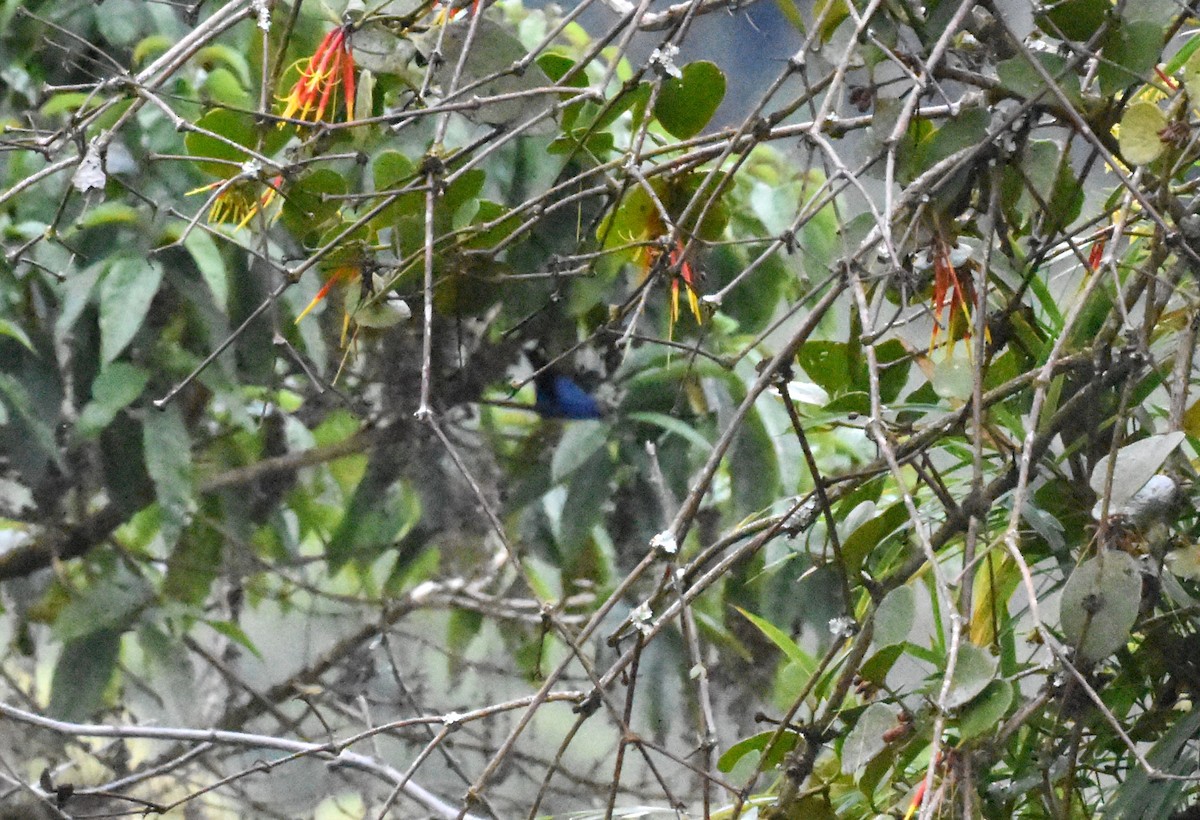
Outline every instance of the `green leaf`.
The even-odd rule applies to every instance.
[[[222,66],[236,75],[236,80],[244,87],[249,87],[251,83],[250,65],[245,56],[241,51],[227,45],[216,44],[200,49],[193,58],[207,70],[211,71]]]
[[[99,630],[66,643],[60,655],[53,673],[48,713],[61,721],[84,722],[91,718],[103,705],[103,696],[116,666],[121,640],[121,632],[116,630]]]
[[[896,502],[881,514],[870,519],[859,526],[842,541],[842,556],[846,566],[846,571],[851,578],[856,578],[868,555],[886,538],[903,526],[908,519],[907,510],[903,502]]]
[[[100,285],[100,308],[101,360],[106,364],[113,361],[127,347],[139,330],[162,281],[163,269],[160,263],[131,257],[117,257],[109,267]]]
[[[241,627],[231,621],[215,620],[203,620],[203,622],[220,634],[229,638],[248,650],[261,661],[265,658]]]
[[[415,171],[413,164],[403,153],[393,150],[387,150],[379,153],[372,159],[372,171],[375,192],[382,192],[398,188],[413,182]]]
[[[962,642],[959,647],[955,665],[944,705],[948,709],[956,709],[968,703],[980,695],[995,677],[998,660],[983,649],[969,642]],[[940,689],[942,680],[939,678],[935,686]]]
[[[198,516],[182,533],[168,561],[166,577],[163,582],[162,593],[169,598],[197,605],[202,605],[218,573],[223,552],[224,538],[219,531],[202,520],[208,516]],[[220,511],[213,509],[214,517]]]
[[[844,20],[849,17],[849,6],[846,0],[815,0],[813,7],[813,13],[814,21],[820,21],[819,33],[822,43],[828,43],[836,30]]]
[[[802,35],[806,33],[806,25],[798,4],[795,0],[777,0],[776,4],[784,18]]]
[[[129,626],[136,615],[152,598],[152,593],[143,580],[129,572],[121,571],[102,577],[72,597],[61,611],[53,626],[53,632],[58,639],[67,644],[100,630],[109,630],[119,633]]]
[[[34,352],[31,340],[24,330],[19,326],[12,322],[6,319],[0,318],[0,336],[5,336],[14,339],[31,352]]]
[[[98,262],[68,277],[64,287],[59,315],[55,324],[56,335],[63,338],[72,328],[90,302],[97,283],[107,267],[106,262]]]
[[[184,248],[188,251],[212,294],[216,305],[222,309],[226,309],[228,304],[229,287],[225,262],[213,238],[206,231],[196,229],[189,232],[183,243]]]
[[[738,741],[727,749],[720,757],[717,764],[718,770],[728,774],[743,757],[750,753],[767,749],[769,743],[776,734],[775,730],[769,730]],[[794,732],[784,732],[775,746],[771,748],[769,759],[762,761],[761,770],[768,771],[781,762],[784,756],[794,748],[799,736]]]
[[[1067,60],[1057,55],[1043,52],[1036,52],[1029,56],[1020,55],[998,63],[996,69],[998,79],[1003,87],[1020,96],[1049,103],[1059,103],[1058,96],[1051,91],[1039,72],[1029,63],[1029,58],[1037,60],[1050,78],[1057,84],[1069,102],[1076,106],[1082,106],[1079,77],[1074,72],[1066,74]]]
[[[280,213],[280,222],[296,236],[308,240],[317,236],[335,220],[341,208],[340,200],[332,198],[346,194],[346,181],[341,175],[328,168],[321,168],[306,175],[298,180],[289,188]]]
[[[1124,552],[1106,551],[1078,565],[1065,583],[1060,604],[1060,622],[1065,639],[1076,647],[1079,660],[1085,664],[1102,660],[1125,645],[1138,615],[1142,590],[1141,574],[1134,558]]]
[[[819,340],[804,343],[797,352],[797,360],[800,366],[814,383],[820,386],[832,397],[847,391],[852,383],[852,378],[850,346],[843,342]]]
[[[816,661],[805,651],[786,633],[772,623],[737,606],[733,607],[757,628],[795,664],[802,670],[806,677],[810,677],[816,671]]]
[[[1126,22],[1110,27],[1105,36],[1102,47],[1103,58],[1097,70],[1097,77],[1102,93],[1108,96],[1114,96],[1129,85],[1146,81],[1159,61],[1163,47],[1164,33],[1162,26],[1155,23],[1144,21]]]
[[[870,761],[885,750],[887,744],[883,738],[885,732],[897,725],[897,718],[892,709],[881,703],[876,702],[869,705],[861,714],[844,741],[841,754],[841,770],[843,774],[860,775]]]
[[[206,75],[200,87],[203,96],[208,102],[231,107],[248,107],[252,102],[249,93],[234,73],[224,67],[217,67]]]
[[[1038,27],[1048,35],[1078,42],[1086,42],[1092,37],[1104,22],[1112,9],[1112,4],[1107,0],[1063,0],[1046,6],[1044,11],[1036,16],[1035,20]]]
[[[58,446],[52,426],[53,420],[44,417],[24,383],[8,373],[0,372],[0,397],[11,412],[7,414],[9,423],[18,426],[23,442],[26,458],[36,449],[45,459],[59,461]]]
[[[174,547],[187,520],[193,495],[190,438],[177,403],[171,405],[160,411],[148,411],[143,421],[143,447],[146,469],[154,485],[156,495],[162,515],[162,537],[169,547]]]
[[[748,414],[729,451],[728,466],[736,515],[743,517],[750,515],[768,506],[777,498],[779,481],[779,463],[773,440],[765,425],[759,412],[755,409]]]
[[[1183,68],[1185,69],[1185,85],[1189,75],[1194,75],[1200,71],[1200,64],[1193,68],[1184,68],[1193,65],[1192,59],[1200,48],[1200,34],[1193,34],[1185,45],[1172,57],[1163,70],[1167,76],[1171,76]],[[1197,99],[1189,87],[1188,92],[1193,99]]]
[[[377,467],[368,467],[367,473],[357,486],[346,510],[326,549],[326,555],[331,571],[335,572],[352,559],[364,565],[371,563],[404,536],[419,517],[419,503],[414,494],[404,482],[394,482]]]
[[[591,538],[593,529],[602,520],[604,509],[612,495],[612,482],[617,465],[605,450],[597,449],[587,461],[572,474],[558,530],[557,542],[560,550],[560,566],[573,573]]]
[[[1031,140],[1027,147],[1023,166],[1030,188],[1037,193],[1037,198],[1023,187],[1020,206],[1029,213],[1043,212],[1053,219],[1053,225],[1061,228],[1071,223],[1079,214],[1083,201],[1083,193],[1073,170],[1069,154],[1062,145],[1050,140]]]
[[[461,658],[465,653],[470,643],[479,633],[484,623],[482,614],[476,611],[457,608],[451,611],[447,626],[447,633],[446,648],[452,657],[457,656]]]
[[[1186,435],[1182,430],[1153,436],[1122,446],[1117,452],[1109,501],[1109,512],[1115,512],[1134,496],[1160,469],[1167,459],[1185,441]],[[1097,461],[1090,479],[1090,487],[1098,495],[1104,494],[1110,457],[1106,455]]]
[[[993,732],[998,728],[1013,699],[1013,686],[1009,682],[1001,680],[993,680],[984,689],[979,696],[964,707],[958,719],[959,737],[964,741]]]
[[[881,687],[885,682],[887,675],[898,659],[905,653],[906,644],[894,644],[878,650],[863,664],[859,671],[860,678]],[[879,627],[877,622],[876,631],[877,636]]]
[[[1127,820],[1155,820],[1170,816],[1177,807],[1186,783],[1178,780],[1161,780],[1150,776],[1139,766],[1130,766],[1122,781],[1117,787],[1115,797],[1105,810],[1105,816]],[[1146,759],[1155,769],[1176,775],[1191,775],[1195,773],[1195,756],[1187,752],[1188,745],[1200,732],[1200,710],[1193,709],[1186,713],[1177,712],[1178,718],[1171,727],[1146,753]]]
[[[1165,144],[1159,135],[1167,125],[1167,118],[1155,103],[1144,101],[1131,105],[1126,111],[1120,123],[1119,138],[1119,147],[1124,158],[1130,165],[1146,165],[1157,159],[1165,149]]]
[[[656,426],[668,433],[674,434],[692,443],[701,453],[708,453],[711,449],[712,445],[694,426],[664,413],[650,412],[634,412],[625,416],[630,420]]]
[[[189,131],[184,138],[187,153],[197,160],[197,165],[204,173],[227,180],[241,171],[240,166],[251,158],[248,152],[236,146],[253,146],[256,141],[257,129],[252,116],[224,109],[216,109],[207,113],[197,121],[196,126],[212,133]],[[203,161],[210,160],[225,160],[221,162]],[[216,138],[212,134],[225,138],[225,140]]]
[[[145,671],[150,679],[155,681],[155,694],[160,698],[170,720],[177,725],[188,725],[189,721],[194,720],[198,693],[198,682],[188,649],[182,642],[153,624],[141,624],[136,632],[137,644],[142,652]]]
[[[551,475],[553,483],[560,483],[590,459],[606,443],[610,431],[608,425],[598,421],[581,421],[567,426],[554,452],[551,463]]]
[[[166,51],[174,45],[174,40],[162,34],[153,34],[142,39],[134,48],[132,54],[132,59],[134,67],[141,67],[152,58]]]
[[[39,110],[39,114],[45,117],[52,117],[56,115],[73,112],[81,108],[85,105],[96,101],[96,97],[93,93],[77,92],[63,92],[51,95]]]
[[[92,382],[92,398],[81,412],[76,427],[77,434],[83,438],[94,438],[111,423],[116,414],[132,403],[141,395],[149,380],[149,374],[146,370],[124,362],[111,362]]]
[[[710,120],[724,98],[726,83],[724,75],[716,65],[707,61],[697,61],[683,67],[680,78],[668,78],[664,80],[653,113],[667,132],[678,139],[688,139],[699,133]]]
[[[907,349],[899,339],[890,339],[875,345],[876,360],[879,366],[879,388],[881,401],[890,404],[896,400],[907,384],[911,362]],[[861,389],[869,392],[868,366],[865,358],[854,383]]]
[[[901,586],[892,590],[880,603],[875,618],[874,645],[879,648],[902,643],[907,640],[912,628],[915,615],[915,592],[909,586]]]
[[[141,218],[138,210],[132,206],[121,202],[103,202],[89,209],[79,218],[77,225],[81,228],[93,228],[106,226],[123,225],[137,226]]]

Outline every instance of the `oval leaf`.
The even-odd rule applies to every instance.
[[[1108,510],[1114,512],[1131,499],[1158,472],[1169,455],[1181,444],[1185,437],[1183,430],[1170,433],[1152,436],[1124,446],[1117,452]],[[1097,462],[1090,478],[1090,486],[1097,495],[1103,495],[1107,478],[1109,457],[1105,456]]]
[[[707,61],[692,62],[684,67],[679,78],[668,78],[664,81],[653,113],[667,132],[679,139],[687,139],[699,133],[710,120],[723,99],[726,87],[725,77],[716,65]]]
[[[1013,696],[1013,685],[1002,680],[993,680],[978,697],[964,708],[959,718],[958,725],[961,739],[965,741],[982,735],[997,728],[1012,702]]]
[[[1108,551],[1081,564],[1073,571],[1064,588],[1060,605],[1060,620],[1064,637],[1077,648],[1079,660],[1088,663],[1102,660],[1125,644],[1136,620],[1141,599],[1142,583],[1137,562],[1127,553]]]
[[[842,750],[842,773],[858,775],[868,763],[885,749],[886,743],[883,738],[884,733],[897,724],[897,718],[891,709],[881,703],[871,703],[861,715],[846,738]]]
[[[943,706],[948,709],[955,709],[968,703],[980,695],[995,677],[997,659],[976,645],[968,642],[960,645],[949,689]]]
[[[902,643],[907,640],[911,630],[915,614],[915,594],[909,586],[900,586],[890,592],[880,604],[875,617],[875,646],[879,648]]]
[[[1132,165],[1144,165],[1154,161],[1162,154],[1165,146],[1159,134],[1167,125],[1166,117],[1156,104],[1148,102],[1139,102],[1128,108],[1120,123],[1119,145],[1124,158]]]

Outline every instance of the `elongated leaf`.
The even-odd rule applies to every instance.
[[[811,675],[816,669],[816,661],[806,652],[785,632],[770,622],[739,607],[735,607],[739,613],[753,624],[793,662],[803,670],[807,675]]]
[[[555,450],[551,463],[552,480],[557,483],[562,481],[590,459],[606,442],[609,432],[608,426],[598,421],[580,421],[567,426]]]
[[[1179,808],[1178,801],[1186,783],[1176,780],[1153,780],[1140,766],[1132,766],[1117,790],[1116,797],[1106,810],[1106,816],[1119,817],[1125,820],[1154,820],[1169,816],[1174,809]],[[1146,755],[1148,762],[1159,770],[1178,775],[1195,774],[1195,757],[1185,752],[1186,745],[1200,733],[1200,709],[1180,716],[1178,720],[1150,749]]]
[[[900,586],[890,592],[880,603],[875,619],[876,626],[874,636],[875,646],[881,648],[906,641],[911,631],[915,615],[915,594],[911,587]]]
[[[1180,431],[1152,436],[1124,446],[1117,451],[1108,510],[1114,512],[1127,502],[1157,473],[1170,455],[1185,440],[1185,433]],[[1108,474],[1109,456],[1105,456],[1097,462],[1090,478],[1090,486],[1097,495],[1103,494]]]
[[[185,239],[183,244],[195,262],[218,307],[223,309],[227,306],[229,290],[225,263],[215,242],[209,234],[201,230],[192,230]]]
[[[738,742],[728,748],[720,757],[717,764],[719,770],[726,773],[730,772],[744,756],[752,752],[765,750],[776,732],[772,730],[753,735]],[[779,762],[785,754],[794,748],[799,735],[792,732],[785,732],[775,746],[771,748],[771,758],[763,762],[763,769],[768,770]]]
[[[100,286],[100,311],[101,357],[104,364],[113,361],[130,343],[142,325],[162,281],[163,271],[161,263],[130,257],[118,257],[105,274]]]
[[[97,376],[92,385],[92,399],[82,410],[75,430],[81,437],[88,438],[96,436],[111,423],[116,414],[136,400],[141,394],[149,380],[149,372],[124,362],[112,362]]]
[[[68,642],[59,657],[53,673],[48,711],[50,715],[63,721],[84,722],[91,718],[102,706],[104,693],[115,669],[122,634],[116,630],[100,630]]]
[[[708,452],[712,445],[695,427],[666,414],[653,412],[637,412],[628,414],[629,419],[656,426],[667,432],[680,436],[693,444],[702,452]]]
[[[852,774],[856,776],[862,773],[868,763],[887,747],[882,735],[897,724],[896,716],[892,709],[881,703],[871,703],[858,718],[842,746],[841,769],[844,774]]]
[[[143,444],[146,469],[153,483],[162,515],[162,533],[164,541],[173,547],[187,520],[193,495],[192,490],[190,439],[177,404],[172,404],[162,411],[151,412],[146,415],[143,426]]]

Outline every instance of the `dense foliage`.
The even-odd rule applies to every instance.
[[[504,0],[445,6],[414,0],[8,2],[0,15],[0,816],[85,816],[117,811],[199,817],[629,816],[1165,818],[1194,804],[1200,716],[1200,526],[1192,500],[1200,409],[1191,392],[1199,317],[1200,221],[1194,107],[1200,96],[1200,41],[1190,9],[1165,1],[1066,0],[1047,6],[965,0],[780,0],[769,15],[797,44],[746,99],[723,68],[690,50],[766,6],[698,0],[670,5],[586,0],[570,10]]]

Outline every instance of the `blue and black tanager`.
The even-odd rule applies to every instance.
[[[602,412],[595,398],[569,376],[545,371],[535,377],[536,398],[534,408],[537,413],[544,418],[576,420],[597,419],[602,418]]]

